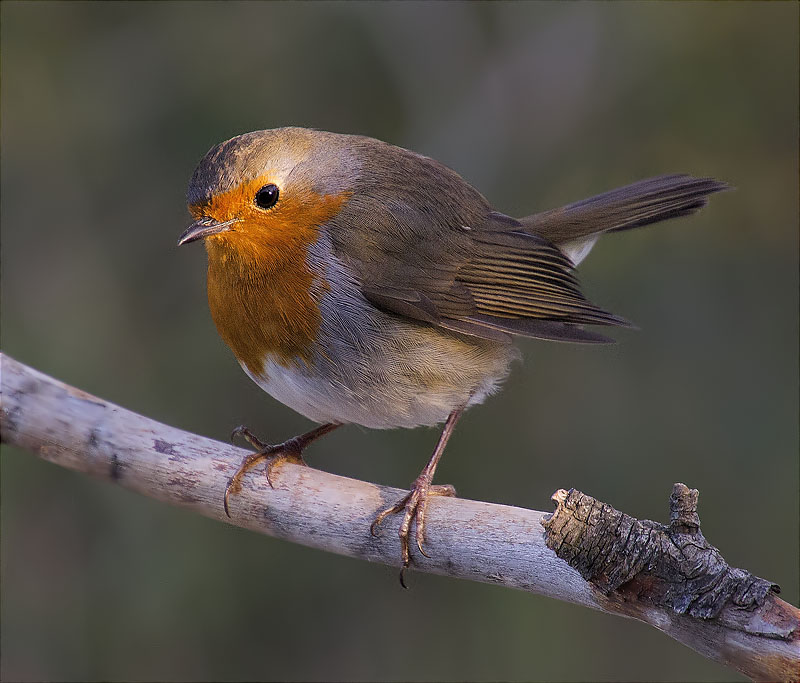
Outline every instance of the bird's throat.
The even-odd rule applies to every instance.
[[[208,261],[208,297],[211,314],[220,335],[232,350],[239,361],[255,376],[264,377],[266,361],[272,360],[284,366],[310,361],[321,319],[318,301],[327,286],[319,274],[313,273],[307,264],[307,247],[297,244],[283,252],[280,259],[267,260],[257,251],[238,247],[229,240],[207,240]]]

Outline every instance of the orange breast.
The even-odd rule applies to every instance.
[[[296,187],[282,189],[278,205],[266,212],[257,208],[253,201],[256,191],[271,180],[268,174],[213,198],[208,205],[190,208],[195,215],[207,215],[221,221],[240,218],[233,231],[206,238],[208,257],[208,297],[211,313],[220,335],[251,373],[263,377],[265,360],[272,359],[284,366],[309,360],[320,325],[319,298],[329,286],[321,273],[312,272],[307,263],[308,247],[317,240],[319,227],[339,211],[348,195],[320,195],[310,190]]]

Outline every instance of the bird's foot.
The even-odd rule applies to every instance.
[[[225,491],[223,501],[225,513],[230,517],[229,506],[229,496],[241,492],[242,480],[247,471],[263,460],[266,464],[266,477],[270,487],[274,488],[272,473],[276,466],[286,461],[306,466],[302,453],[303,446],[302,437],[295,437],[280,444],[270,445],[260,441],[246,426],[238,426],[231,434],[232,442],[238,435],[246,440],[257,451],[245,457],[238,469],[229,480]]]
[[[455,487],[448,485],[434,485],[430,482],[432,477],[424,472],[413,483],[408,494],[394,505],[380,512],[370,527],[372,535],[377,535],[377,529],[389,515],[404,512],[399,529],[399,535],[401,543],[401,550],[402,566],[399,577],[401,585],[405,588],[404,573],[410,563],[409,539],[412,521],[416,518],[415,540],[420,553],[426,557],[430,556],[424,551],[425,516],[429,496],[445,496],[452,497],[456,495]]]

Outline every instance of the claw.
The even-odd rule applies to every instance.
[[[267,453],[257,452],[246,456],[238,469],[229,480],[224,493],[223,505],[226,515],[230,518],[229,501],[230,493],[238,493],[241,489],[241,479],[250,468],[262,458],[267,457]]]
[[[406,589],[405,572],[410,564],[410,555],[409,538],[412,523],[416,520],[415,540],[420,553],[427,558],[431,557],[424,549],[425,514],[429,497],[438,495],[455,496],[455,489],[449,485],[436,486],[431,485],[427,476],[421,476],[413,484],[408,494],[394,505],[380,512],[372,523],[370,529],[372,535],[377,537],[377,530],[380,525],[389,515],[404,512],[398,531],[401,545],[401,553],[402,565],[400,575],[400,583]]]
[[[424,538],[425,518],[425,514],[427,506],[429,491],[425,491],[425,495],[421,495],[416,510],[416,531],[415,538],[418,549],[423,556],[430,558],[423,548]],[[435,493],[430,495],[436,495]]]
[[[399,529],[401,549],[402,566],[399,577],[401,585],[406,588],[404,573],[410,564],[409,537],[412,521],[416,518],[416,529],[415,538],[418,549],[423,556],[430,557],[423,548],[424,541],[425,515],[428,496],[433,495],[455,496],[455,489],[450,485],[435,486],[431,483],[439,461],[456,423],[463,411],[463,407],[452,411],[448,417],[435,449],[427,464],[413,484],[409,492],[401,501],[379,513],[371,525],[370,530],[373,536],[377,535],[376,530],[387,516],[405,510]]]
[[[238,469],[229,480],[224,493],[223,505],[226,515],[230,517],[229,503],[230,495],[237,493],[241,490],[241,480],[248,470],[262,460],[266,460],[266,477],[270,488],[275,488],[272,476],[272,472],[275,466],[286,459],[298,464],[306,465],[302,455],[302,450],[310,443],[339,426],[338,424],[324,424],[307,433],[277,445],[269,445],[261,441],[244,425],[237,426],[231,433],[231,442],[237,437],[243,437],[257,451],[245,457]]]
[[[399,575],[399,580],[402,587],[402,588],[407,590],[408,588],[407,584],[405,583],[404,576],[405,571],[408,565],[404,565],[401,569]]]
[[[228,484],[224,493],[223,505],[225,513],[229,518],[231,517],[229,509],[229,503],[228,503],[230,492],[231,494],[231,488],[232,480],[229,480]]]

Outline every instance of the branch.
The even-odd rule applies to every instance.
[[[696,512],[697,492],[675,484],[670,526],[634,519],[577,491],[557,491],[555,514],[456,498],[435,497],[429,504],[427,532],[429,559],[415,552],[412,563],[417,570],[507,586],[643,621],[712,659],[732,667],[757,680],[797,680],[800,676],[800,610],[776,597],[777,586],[727,565],[719,552],[702,537]],[[149,496],[194,510],[200,514],[301,544],[357,558],[400,566],[400,544],[390,519],[380,537],[370,536],[370,524],[378,512],[400,498],[405,492],[292,464],[275,469],[275,490],[269,487],[264,476],[247,476],[243,490],[232,499],[232,521],[223,512],[222,499],[226,484],[247,451],[164,425],[82,392],[0,354],[2,385],[0,424],[2,442],[27,449],[45,460],[116,483]]]

